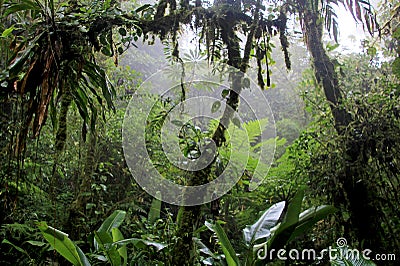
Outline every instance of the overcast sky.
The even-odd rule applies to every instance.
[[[356,52],[361,52],[361,40],[365,39],[369,34],[368,32],[364,32],[362,25],[359,23],[357,24],[349,11],[344,8],[342,4],[337,9],[339,29],[340,33],[339,41],[341,50],[351,52],[349,51]],[[374,0],[370,0],[375,9],[377,9],[377,3],[380,1]]]

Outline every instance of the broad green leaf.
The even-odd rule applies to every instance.
[[[81,249],[74,243],[75,246],[77,250],[78,255],[80,259],[80,263],[82,263],[79,265],[85,266],[89,266],[91,265],[88,259]]]
[[[118,228],[122,223],[126,215],[126,212],[121,210],[116,210],[107,218],[106,219],[95,233],[99,233],[97,238],[96,236],[94,239],[94,245],[96,249],[96,250],[100,250],[102,248],[100,244],[110,244],[113,242],[111,237],[111,233],[113,228]],[[104,242],[100,243],[98,241],[99,239]]]
[[[304,195],[304,188],[299,189],[289,204],[286,213],[282,222],[268,242],[268,249],[271,250],[272,248],[276,249],[280,249],[287,243],[296,227],[299,220],[299,216]]]
[[[157,251],[159,251],[166,247],[167,245],[158,242],[135,238],[128,238],[130,239],[126,239],[112,243],[113,246],[122,246],[128,244],[132,244],[137,248],[142,249],[146,247],[147,246],[153,246],[155,247]]]
[[[156,198],[153,198],[150,210],[148,216],[148,221],[151,225],[152,224],[157,220],[160,218],[161,206],[161,193],[162,192],[158,191],[156,193]]]
[[[199,239],[194,237],[193,239],[196,244],[199,248],[199,251],[214,258],[216,258],[216,256],[203,242]]]
[[[9,36],[16,28],[14,26],[14,25],[4,30],[1,36],[1,37],[5,38]]]
[[[124,237],[121,231],[117,228],[112,228],[112,236],[113,242],[115,242],[119,241],[124,240]],[[127,265],[128,256],[127,251],[127,247],[124,245],[117,249],[117,250],[119,254],[123,259],[124,260],[123,265]]]
[[[217,235],[220,245],[221,243],[222,250],[225,256],[226,261],[228,265],[229,266],[233,266],[240,265],[240,262],[236,255],[236,253],[223,229],[218,223],[212,224],[208,222],[205,222],[205,225],[212,231]]]
[[[126,212],[121,210],[116,210],[105,220],[97,231],[98,232],[106,232],[111,233],[112,228],[116,228],[120,226],[122,223],[126,215]]]
[[[25,241],[28,243],[34,246],[43,246],[47,244],[45,242],[37,241]]]
[[[309,230],[319,221],[323,219],[329,215],[334,213],[338,210],[336,208],[330,205],[321,205],[323,206],[313,207],[308,209],[300,214],[298,224],[296,227],[289,240],[290,241],[297,237],[302,235]]]
[[[257,222],[250,226],[246,226],[246,227],[243,231],[245,241],[249,246],[257,240],[263,238],[269,238],[271,234],[270,229],[276,225],[284,209],[285,205],[285,201],[281,201],[283,202],[276,203],[263,213],[263,215],[259,218]]]
[[[90,265],[89,261],[77,245],[72,242],[68,237],[68,235],[63,232],[49,226],[44,222],[42,222],[37,225],[44,237],[57,252],[74,265]]]
[[[289,205],[281,227],[287,227],[291,226],[295,224],[299,221],[299,216],[304,195],[304,191],[303,189],[299,189],[293,198]]]
[[[97,231],[93,234],[95,234],[95,239],[98,245],[98,249],[99,251],[103,251],[106,255],[108,259],[108,260],[112,265],[117,266],[121,265],[121,259],[120,255],[115,246],[112,245],[113,241],[113,240],[110,233],[105,231]]]
[[[113,240],[111,234],[107,232],[101,231],[102,232],[97,231],[95,232],[94,233],[94,237],[98,244],[97,248],[95,249],[98,251],[104,250],[113,243]],[[105,245],[109,244],[108,245],[108,246]]]

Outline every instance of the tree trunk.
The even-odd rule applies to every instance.
[[[68,219],[66,227],[70,233],[72,238],[78,239],[79,235],[82,230],[82,224],[79,219],[85,217],[85,209],[87,201],[89,197],[88,194],[91,189],[92,179],[92,175],[95,169],[97,164],[96,159],[96,150],[97,138],[94,132],[90,132],[89,136],[89,140],[87,150],[84,166],[80,175],[80,179],[81,181],[78,194],[76,198],[72,203],[70,207]]]
[[[350,223],[360,243],[364,243],[363,249],[378,245],[374,233],[379,225],[379,216],[376,207],[370,204],[375,195],[375,191],[369,190],[366,183],[361,178],[358,173],[357,168],[353,163],[357,160],[360,150],[359,145],[351,137],[346,138],[345,166],[344,173],[339,179],[343,186],[343,198],[347,202],[340,202],[346,204],[350,213]],[[340,107],[342,100],[342,94],[339,85],[338,77],[335,71],[333,63],[328,56],[323,46],[322,39],[323,25],[318,13],[309,10],[304,13],[303,19],[305,39],[306,44],[311,56],[315,75],[318,82],[322,85],[325,96],[330,106],[334,120],[334,125],[337,132],[340,136],[348,135],[347,131],[352,120],[351,115],[344,109]]]
[[[342,95],[339,86],[338,78],[334,68],[334,64],[327,55],[322,43],[323,25],[319,18],[319,14],[314,12],[309,11],[304,14],[305,41],[312,58],[312,63],[317,81],[322,85],[326,98],[329,103],[335,122],[335,128],[339,134],[343,134],[345,129],[349,124],[351,120],[350,114],[345,110],[340,108],[339,104],[342,102]]]
[[[70,90],[67,86],[65,86],[61,101],[60,112],[58,122],[58,129],[56,135],[55,144],[56,152],[59,153],[63,150],[67,137],[67,120],[69,108],[71,104],[73,99]]]

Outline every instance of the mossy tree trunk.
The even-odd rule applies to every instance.
[[[90,132],[87,146],[87,150],[83,168],[82,167],[81,173],[79,178],[80,182],[79,190],[77,194],[76,198],[72,203],[69,210],[69,214],[67,222],[67,228],[70,233],[72,238],[79,238],[79,235],[82,230],[82,219],[85,218],[85,212],[86,204],[90,196],[93,172],[95,171],[97,164],[97,157],[96,153],[97,149],[97,137],[94,132]]]
[[[374,190],[368,189],[368,185],[361,178],[358,173],[358,167],[354,163],[359,155],[360,149],[359,144],[351,138],[347,138],[345,145],[346,146],[345,157],[345,165],[343,175],[338,177],[343,187],[343,196],[339,201],[335,201],[336,205],[347,205],[350,212],[350,223],[354,232],[356,233],[360,243],[364,243],[364,248],[369,248],[377,245],[376,240],[372,232],[376,232],[379,225],[379,216],[376,207],[369,204],[372,198],[376,196]],[[317,80],[322,86],[326,98],[328,102],[333,116],[335,128],[339,136],[346,136],[351,128],[352,117],[350,113],[341,106],[343,98],[337,74],[333,63],[327,54],[323,46],[322,38],[323,30],[323,22],[319,13],[314,11],[310,10],[306,10],[303,15],[303,24],[306,44],[311,56],[315,75]]]
[[[58,119],[58,127],[56,135],[55,143],[55,147],[58,155],[64,148],[67,137],[67,124],[68,112],[73,99],[73,98],[69,89],[65,86],[60,105],[60,111]]]

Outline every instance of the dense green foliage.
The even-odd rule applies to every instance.
[[[385,253],[390,259],[384,265],[397,265],[400,258],[400,135],[400,4],[390,0],[381,2],[382,15],[375,17],[368,1],[218,1],[214,2],[161,0],[154,4],[141,5],[133,1],[80,1],[32,0],[0,1],[0,67],[0,154],[0,265],[284,265],[374,265],[373,261],[364,258],[332,257],[281,260],[278,255],[263,257],[267,250],[313,249],[318,253],[329,247],[336,247],[335,254],[371,249],[370,257]],[[266,130],[274,121],[266,118],[251,120],[249,115],[241,122],[225,109],[219,121],[211,119],[205,128],[197,126],[195,121],[173,121],[180,126],[178,148],[187,159],[200,158],[205,140],[213,140],[218,154],[213,162],[202,171],[192,172],[177,168],[163,152],[162,128],[170,111],[186,98],[184,84],[171,91],[171,97],[136,93],[143,80],[165,64],[178,68],[198,59],[206,60],[220,76],[223,63],[237,68],[254,79],[267,98],[274,114],[276,133]],[[136,183],[125,161],[122,140],[123,121],[131,96],[140,98],[143,104],[157,100],[149,115],[137,109],[132,120],[143,124],[148,152],[156,168],[167,179],[181,185],[200,185],[216,179],[227,166],[231,155],[229,130],[235,130],[238,142],[249,141],[248,149],[238,151],[236,156],[248,158],[238,183],[223,197],[200,206],[178,206],[165,203],[161,191],[154,199]],[[338,23],[333,6],[339,2],[345,5],[351,15],[371,33],[380,34],[363,40],[363,51],[359,54],[342,54],[336,44],[325,45],[322,39],[323,28],[338,42]],[[250,87],[248,77],[232,74],[230,88],[198,85],[198,92],[214,90],[216,97],[211,113],[218,112],[223,104],[235,110],[244,102],[238,100],[240,93]],[[255,191],[250,189],[257,165],[266,179]],[[189,31],[196,44],[184,53],[185,31]],[[296,18],[300,23],[306,48],[293,35],[297,31]],[[275,156],[271,165],[260,154],[260,149],[271,154],[274,146]],[[142,131],[136,125],[130,125],[131,134]],[[338,238],[345,238],[348,245],[339,245]]]

